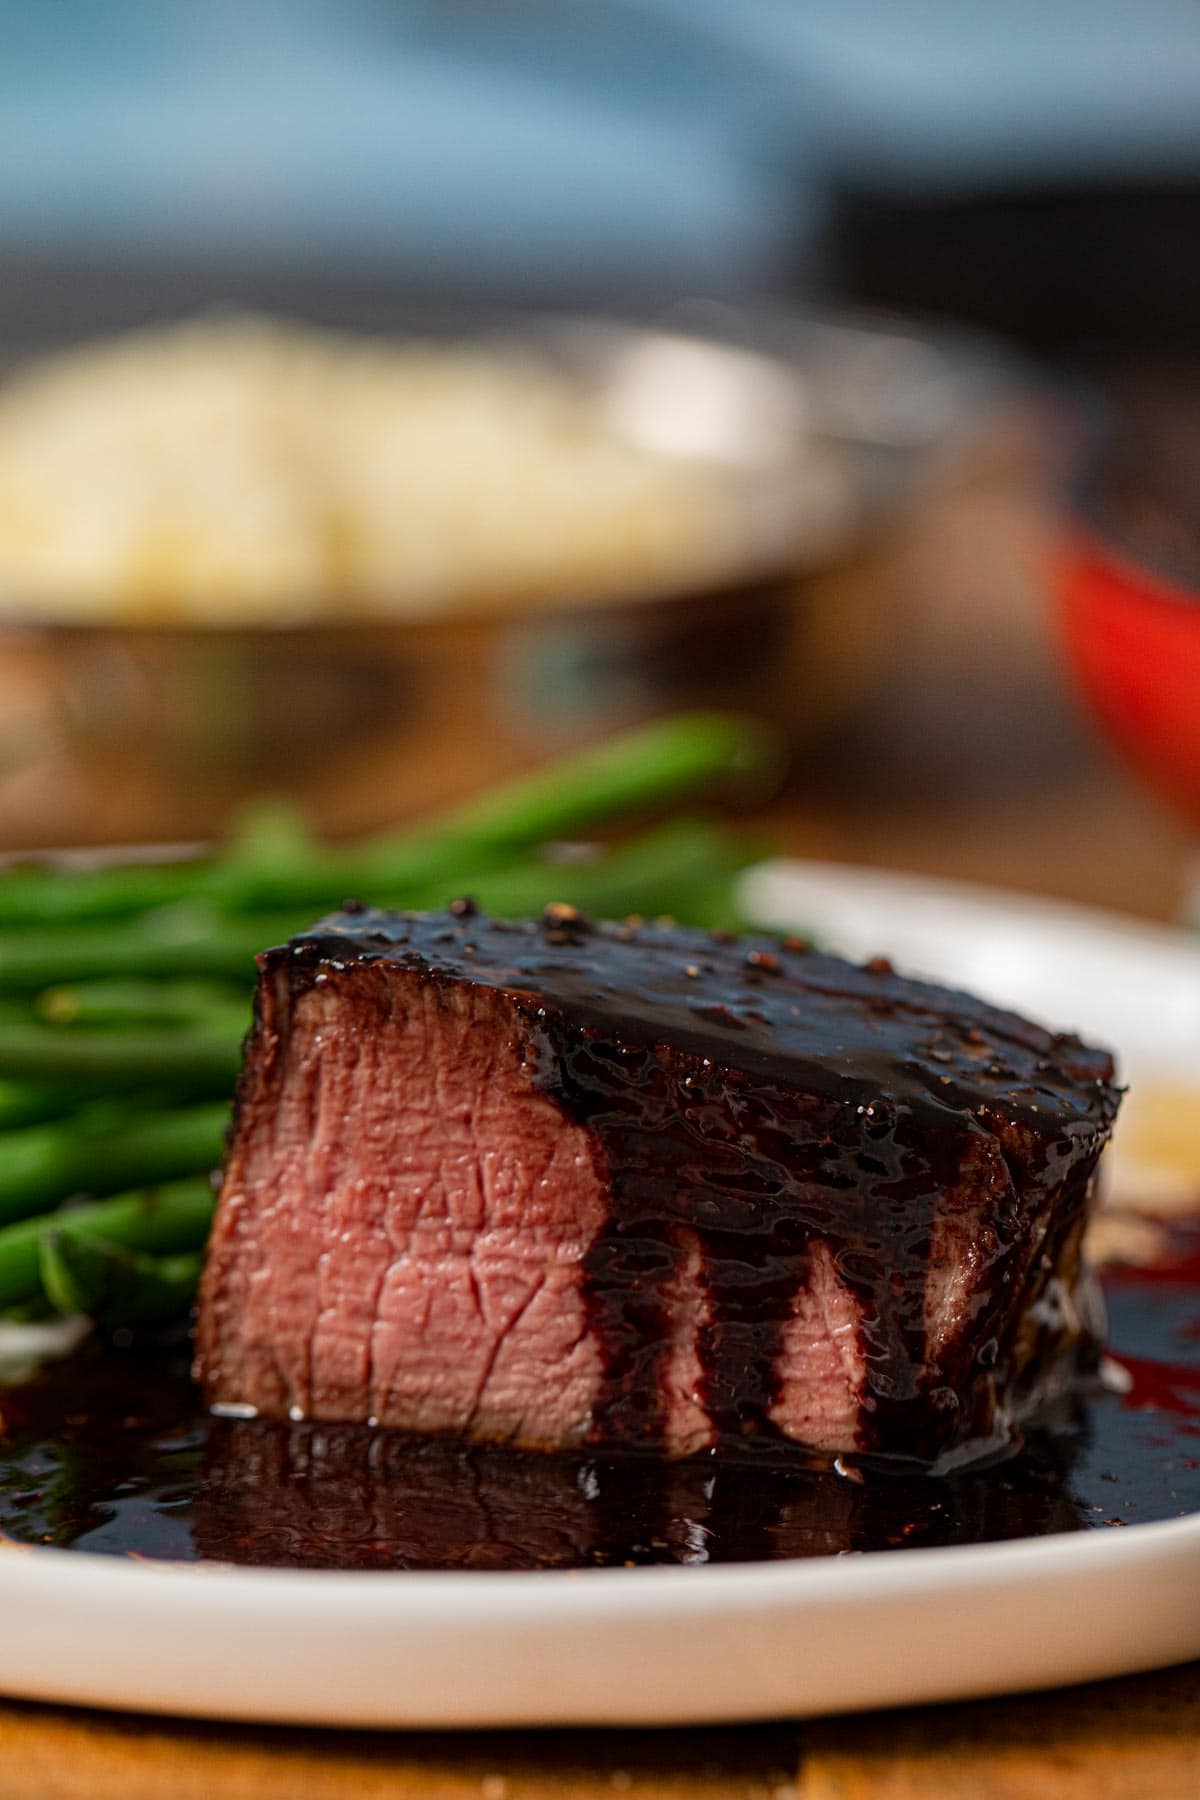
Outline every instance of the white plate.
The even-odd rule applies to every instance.
[[[761,1565],[533,1573],[344,1574],[145,1564],[54,1550],[0,1546],[0,1690],[23,1697],[220,1718],[373,1726],[670,1723],[782,1717],[938,1700],[1096,1679],[1200,1656],[1200,1515],[1182,1520],[1020,1542]],[[1159,1071],[1200,1083],[1200,948],[1186,935],[995,893],[817,865],[770,864],[749,876],[746,902],[764,922],[810,929],[853,953],[890,953],[903,967],[940,976],[1117,1043],[1126,1072]]]

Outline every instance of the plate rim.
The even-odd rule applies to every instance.
[[[228,1592],[244,1583],[254,1590],[294,1591],[360,1600],[365,1588],[391,1596],[400,1590],[413,1602],[435,1599],[448,1589],[479,1594],[495,1590],[511,1604],[513,1589],[556,1595],[555,1604],[577,1599],[582,1586],[617,1596],[607,1604],[626,1604],[631,1588],[643,1593],[692,1593],[697,1587],[797,1589],[811,1597],[828,1587],[877,1593],[881,1585],[896,1591],[927,1587],[930,1569],[945,1571],[945,1586],[974,1585],[985,1573],[998,1582],[1023,1578],[1044,1561],[1063,1574],[1080,1572],[1087,1562],[1124,1561],[1178,1547],[1200,1549],[1200,1510],[1177,1517],[1109,1528],[1098,1526],[992,1542],[867,1551],[753,1562],[531,1570],[345,1570],[246,1565],[206,1559],[186,1561],[36,1545],[0,1537],[0,1587],[16,1565],[44,1567],[50,1580],[71,1580],[84,1567],[87,1579],[149,1578],[162,1583],[177,1581],[195,1593],[197,1583],[210,1577]]]

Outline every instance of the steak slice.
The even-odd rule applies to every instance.
[[[1120,1100],[1109,1056],[964,995],[900,978],[882,960],[859,967],[791,941],[715,936],[667,926],[593,924],[563,907],[521,924],[483,919],[465,901],[444,914],[341,913],[260,960],[260,989],[200,1299],[196,1369],[212,1406],[235,1414],[351,1421],[523,1446],[626,1445],[678,1456],[724,1446],[888,1455],[934,1464],[1010,1441],[1017,1419],[1071,1378],[1088,1343],[1079,1250],[1095,1168]]]

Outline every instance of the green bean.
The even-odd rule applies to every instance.
[[[61,1116],[79,1106],[78,1088],[72,1083],[39,1082],[0,1077],[0,1132]]]
[[[214,1168],[220,1159],[228,1116],[228,1106],[223,1102],[142,1113],[112,1102],[61,1120],[5,1133],[0,1140],[0,1220],[21,1219],[78,1193],[105,1194],[142,1184],[165,1181]]]
[[[319,907],[296,913],[223,915],[203,904],[183,905],[112,924],[96,921],[56,927],[12,929],[0,935],[0,989],[25,992],[97,979],[167,977],[253,978],[255,954],[306,929],[349,894],[381,905],[416,910],[439,907],[468,892],[490,910],[511,915],[536,909],[550,899],[564,899],[600,914],[670,909],[678,884],[695,893],[707,874],[721,888],[729,874],[730,845],[715,827],[705,827],[703,839],[687,822],[643,835],[590,862],[554,863],[542,855],[485,868],[461,859],[424,885],[400,889],[384,882],[332,891]],[[20,1024],[0,1022],[0,1071],[37,1073],[30,1064],[21,1072],[4,1054],[4,1032],[20,1044]],[[82,1051],[80,1064],[90,1068],[96,1060]],[[178,1066],[168,1053],[168,1068]]]
[[[190,1086],[199,1092],[227,1092],[240,1063],[240,1030],[218,1023],[182,1028],[123,1028],[65,1031],[45,1024],[0,1024],[0,1075],[27,1074],[36,1080],[75,1082],[84,1091],[90,1088],[108,1089],[141,1081]]]
[[[186,903],[115,923],[89,922],[59,926],[13,928],[0,935],[0,989],[25,992],[92,979],[149,975],[254,979],[254,957],[263,947],[282,942],[311,923],[315,915],[309,910],[284,915],[224,917],[205,904]]]
[[[383,835],[354,847],[313,847],[292,827],[276,828],[256,851],[252,835],[221,857],[173,864],[142,864],[74,873],[37,868],[16,870],[0,881],[0,924],[45,928],[55,922],[112,920],[190,899],[207,899],[225,913],[254,909],[327,911],[348,893],[376,899],[385,894],[404,905],[409,889],[454,888],[464,872],[483,871],[514,853],[550,839],[579,837],[617,818],[652,811],[725,782],[767,778],[777,768],[778,746],[759,724],[722,715],[692,714],[662,721],[560,760],[414,830]],[[181,954],[167,973],[225,973]],[[101,960],[80,973],[133,972],[141,965]],[[243,963],[239,949],[232,958],[235,970]],[[10,978],[0,964],[0,986]]]
[[[187,1313],[195,1296],[203,1261],[202,1252],[194,1251],[158,1256],[123,1249],[66,1223],[44,1233],[38,1244],[39,1273],[45,1295],[59,1313],[85,1314],[104,1330],[166,1323]]]
[[[641,835],[594,861],[543,863],[496,871],[482,877],[469,891],[485,911],[504,917],[515,917],[538,911],[550,902],[564,901],[603,918],[617,916],[636,910],[651,915],[679,910],[697,882],[727,889],[731,853],[730,840],[720,828],[706,821],[684,818]],[[456,895],[444,890],[428,903],[442,906]]]
[[[121,1194],[51,1213],[43,1213],[0,1228],[0,1308],[21,1304],[40,1294],[39,1243],[46,1232],[64,1225],[134,1250],[165,1253],[202,1249],[210,1227],[216,1199],[208,1176],[196,1177]]]
[[[242,1030],[248,1021],[245,995],[235,984],[196,980],[130,977],[96,980],[47,988],[36,996],[35,1009],[42,1017],[57,1025],[103,1026],[165,1022],[229,1024],[240,1020]]]

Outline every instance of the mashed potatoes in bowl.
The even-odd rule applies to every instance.
[[[735,560],[744,528],[737,484],[711,460],[662,453],[630,439],[582,383],[531,344],[365,339],[247,316],[217,316],[86,346],[25,367],[0,388],[0,604],[8,615],[58,620],[233,625],[430,614],[662,588],[702,578]]]
[[[295,795],[322,831],[355,833],[442,805],[563,749],[665,711],[694,706],[742,709],[808,738],[851,705],[887,660],[891,624],[874,563],[902,502],[977,422],[977,387],[907,327],[891,333],[851,322],[727,317],[661,328],[586,318],[517,317],[483,335],[368,336],[229,311],[73,347],[21,365],[0,388],[0,847],[206,837],[220,832],[232,806],[262,791]]]

